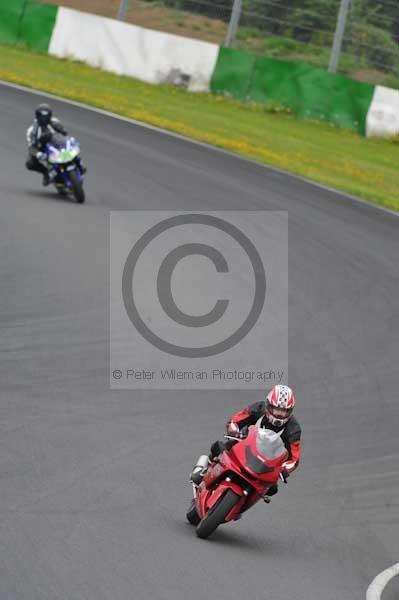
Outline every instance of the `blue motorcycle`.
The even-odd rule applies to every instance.
[[[58,193],[63,196],[65,196],[72,193],[78,203],[83,203],[85,200],[85,195],[83,187],[84,178],[83,176],[84,170],[81,163],[80,152],[80,146],[78,142],[74,137],[55,134],[46,145],[46,152],[49,171],[50,183],[54,184]]]

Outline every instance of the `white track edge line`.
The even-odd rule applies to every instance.
[[[388,583],[395,577],[399,575],[399,563],[396,564],[388,568],[375,577],[375,578],[370,585],[367,590],[366,596],[366,600],[380,600],[383,592]]]
[[[364,207],[372,208],[386,213],[399,218],[399,213],[387,208],[320,183],[279,168],[272,165],[268,165],[204,142],[190,138],[174,132],[112,112],[80,102],[69,99],[47,92],[27,87],[0,79],[0,85],[41,96],[51,98],[64,103],[95,112],[99,114],[139,126],[196,145],[231,156],[237,159],[251,163],[266,169],[306,183],[315,187],[353,201]]]

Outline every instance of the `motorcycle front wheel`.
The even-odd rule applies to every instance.
[[[83,188],[76,171],[70,171],[69,174],[69,178],[71,183],[71,187],[76,200],[79,203],[84,203],[85,199],[85,194]]]
[[[196,533],[199,538],[204,539],[208,538],[217,528],[221,524],[222,524],[235,505],[241,498],[238,494],[236,494],[233,490],[229,489],[216,504],[214,507],[212,507],[196,527]]]

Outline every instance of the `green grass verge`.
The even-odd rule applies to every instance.
[[[248,105],[208,94],[191,94],[170,85],[152,86],[136,80],[103,72],[80,63],[63,60],[10,47],[0,46],[0,78],[23,85],[79,101],[167,129],[265,163],[270,164],[395,210],[399,210],[399,144],[381,139],[366,139],[348,131],[320,123],[299,121],[290,115],[259,105]]]

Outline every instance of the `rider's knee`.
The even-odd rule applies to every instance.
[[[25,165],[28,170],[31,170],[36,171],[40,169],[40,164],[38,160],[34,157],[32,156],[28,156]]]

